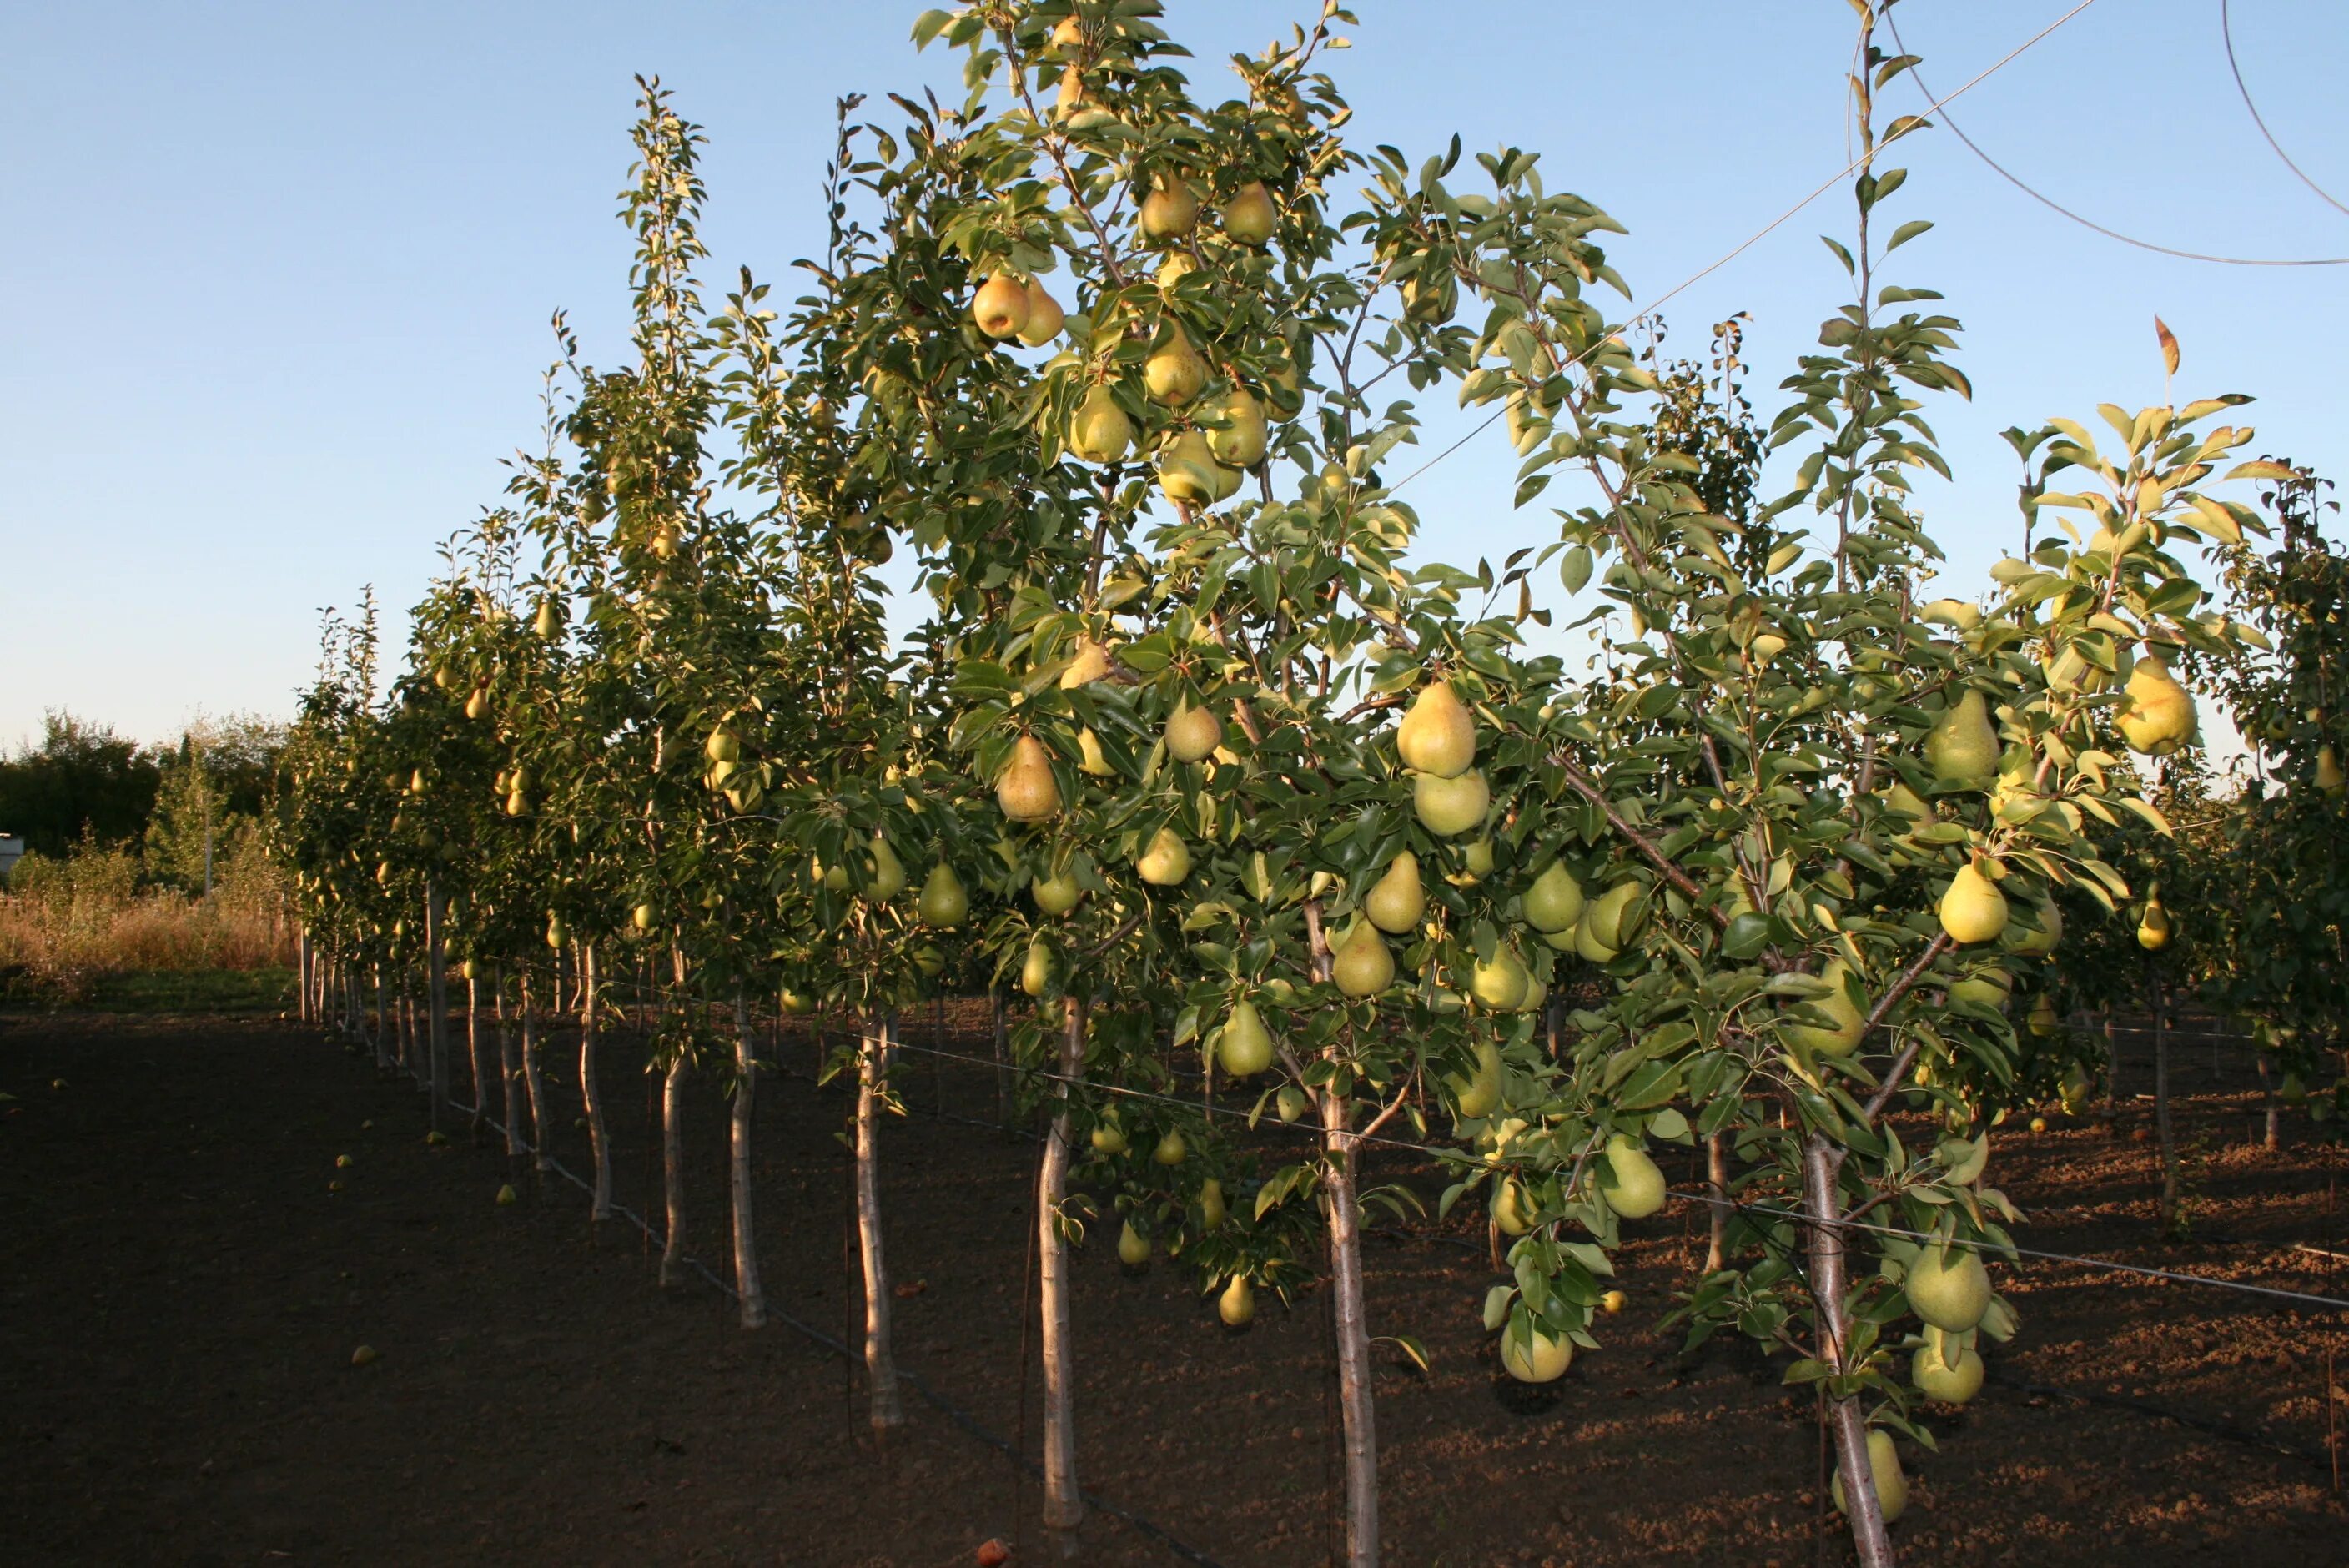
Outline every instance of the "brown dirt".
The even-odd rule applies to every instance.
[[[915,1398],[905,1434],[874,1453],[841,1362],[786,1326],[746,1335],[706,1284],[658,1291],[642,1237],[623,1222],[593,1236],[576,1189],[524,1176],[519,1207],[492,1203],[506,1167],[491,1143],[428,1149],[417,1092],[289,1024],[45,1018],[1,1023],[0,1273],[0,1561],[103,1563],[757,1562],[908,1568],[969,1562],[980,1541],[1016,1533],[1008,1460]],[[1558,1386],[1531,1394],[1498,1378],[1475,1309],[1489,1276],[1462,1222],[1375,1238],[1369,1260],[1373,1329],[1418,1335],[1435,1359],[1428,1377],[1382,1349],[1378,1391],[1389,1563],[1840,1563],[1841,1537],[1814,1540],[1818,1451],[1810,1409],[1756,1354],[1725,1344],[1687,1360],[1656,1326],[1695,1254],[1694,1222],[1676,1209],[1647,1225],[1622,1262],[1633,1304]],[[2343,1315],[2043,1263],[2007,1281],[2025,1326],[1971,1408],[1930,1418],[1942,1451],[1908,1456],[1916,1499],[1895,1535],[1907,1562],[2168,1564],[2233,1552],[2275,1564],[2349,1561],[2349,1522],[2324,1469],[2326,1331],[2349,1382]],[[1321,1295],[1263,1304],[1256,1327],[1235,1337],[1169,1264],[1131,1277],[1097,1244],[1079,1263],[1080,1464],[1089,1489],[1155,1522],[1227,1568],[1297,1568],[1326,1561],[1334,1458]],[[2349,1266],[2290,1250],[2298,1242],[2349,1253],[2349,1214],[2328,1222],[2324,1186],[2342,1156],[2298,1143],[2275,1156],[2251,1149],[2240,1072],[2185,1109],[2197,1240],[2167,1246],[2151,1238],[2152,1150],[2130,1136],[2150,1110],[2126,1099],[2117,1123],[2005,1137],[1994,1179],[2032,1214],[2026,1243],[2342,1296]],[[920,1293],[896,1303],[901,1360],[996,1433],[1019,1431],[1024,1202],[1033,1149],[989,1130],[914,1116],[888,1130],[885,1202],[894,1269]],[[758,1150],[763,1268],[778,1308],[838,1336],[844,1317],[840,1093],[790,1078],[761,1088]],[[608,1061],[622,1202],[657,1209],[651,1100],[616,1042]],[[701,1085],[690,1141],[692,1244],[714,1262],[725,1253],[719,1097]],[[912,1061],[909,1102],[991,1116],[988,1075]],[[1116,1520],[1097,1516],[1083,1536],[1083,1562],[1172,1564],[1174,1555]],[[557,1050],[556,1103],[575,1110],[570,1051]],[[2119,1401],[2160,1405],[2235,1435],[2206,1431]],[[584,1134],[565,1126],[558,1152],[584,1171]],[[804,1070],[810,1047],[789,1038],[779,1054]],[[1031,1518],[1021,1561],[1042,1560]]]

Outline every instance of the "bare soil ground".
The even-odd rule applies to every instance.
[[[722,1295],[698,1281],[661,1292],[643,1237],[623,1222],[593,1234],[583,1194],[558,1178],[520,1177],[521,1204],[493,1203],[508,1168],[493,1140],[427,1147],[425,1104],[413,1088],[292,1024],[57,1016],[1,1020],[0,1219],[0,1562],[33,1563],[758,1563],[913,1568],[963,1563],[991,1535],[1041,1562],[1035,1491],[1001,1454],[916,1398],[904,1435],[875,1452],[844,1363],[787,1325],[746,1335]],[[1809,1399],[1780,1387],[1777,1367],[1739,1346],[1680,1357],[1680,1336],[1657,1329],[1697,1255],[1702,1219],[1673,1209],[1647,1224],[1622,1261],[1631,1304],[1558,1386],[1531,1393],[1500,1377],[1475,1315],[1489,1267],[1465,1219],[1378,1235],[1368,1258],[1373,1330],[1418,1335],[1434,1357],[1432,1375],[1383,1350],[1377,1393],[1390,1564],[1841,1563],[1841,1532],[1817,1530],[1819,1454]],[[1915,1499],[1895,1538],[1913,1563],[2349,1563],[2349,1522],[2327,1468],[2327,1342],[2349,1381],[2349,1315],[2063,1264],[2033,1264],[2004,1279],[2025,1320],[1974,1405],[1930,1418],[1942,1451],[1908,1456]],[[1172,1265],[1128,1274],[1100,1243],[1079,1260],[1080,1465],[1087,1486],[1228,1568],[1299,1568],[1329,1560],[1334,1415],[1321,1293],[1311,1290],[1236,1336]],[[2149,1108],[2125,1098],[2116,1119],[2003,1137],[1993,1177],[2029,1213],[2028,1244],[2342,1297],[2349,1266],[2296,1245],[2349,1252],[2349,1215],[2328,1218],[2326,1191],[2344,1157],[2305,1141],[2258,1150],[2242,1064],[2213,1084],[2189,1058],[2182,1113],[2196,1236],[2181,1245],[2154,1240]],[[995,1130],[916,1114],[888,1129],[885,1196],[902,1362],[989,1430],[1036,1444],[1034,1395],[1021,1399],[1024,1228],[1034,1148]],[[760,1091],[757,1174],[764,1274],[778,1309],[836,1336],[856,1304],[843,1251],[843,1093],[775,1076]],[[632,1041],[607,1057],[622,1202],[657,1212],[657,1140],[648,1082],[622,1066]],[[700,1084],[690,1134],[692,1248],[726,1273],[721,1101]],[[911,1057],[908,1103],[991,1118],[992,1075]],[[1081,1562],[1152,1564],[1182,1560],[1128,1523],[1098,1514],[1081,1537]],[[584,1171],[572,1048],[557,1046],[558,1153]],[[812,1047],[792,1036],[775,1055],[804,1073]]]

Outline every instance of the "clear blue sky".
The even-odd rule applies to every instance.
[[[660,72],[710,136],[712,280],[744,263],[774,281],[819,242],[816,189],[836,95],[943,81],[949,63],[906,42],[917,4],[171,4],[12,6],[0,44],[15,68],[0,113],[7,232],[0,284],[0,745],[32,733],[53,706],[159,739],[199,711],[285,713],[314,664],[317,613],[372,583],[395,612],[419,597],[440,539],[500,495],[502,456],[533,438],[550,311],[568,307],[592,360],[619,356],[627,248],[612,210],[626,169],[634,71]],[[1336,58],[1361,139],[1427,154],[1457,129],[1472,150],[1507,141],[1544,151],[1547,179],[1604,205],[1632,231],[1616,255],[1643,302],[1716,258],[1842,164],[1850,11],[1840,0],[1363,4],[1358,46]],[[2014,535],[2013,469],[1997,429],[2161,396],[2150,318],[2165,315],[2186,348],[2181,393],[2252,392],[2261,446],[2349,477],[2349,270],[2201,266],[2131,251],[2064,222],[2006,187],[1940,130],[1916,143],[1899,215],[1937,219],[1895,275],[1949,293],[1978,400],[1936,416],[1960,482],[1927,493],[1960,593]],[[2112,225],[2189,248],[2259,255],[2349,255],[2349,220],[2299,186],[2257,138],[2225,69],[2215,0],[2103,0],[1956,106],[1961,124],[2033,181]],[[2313,177],[2349,201],[2349,21],[2338,0],[2235,0],[2237,46],[2271,127]],[[1847,200],[1834,193],[1669,307],[1674,348],[1698,353],[1714,318],[1748,308],[1758,403],[1840,298],[1841,275],[1814,236],[1846,225]],[[1461,560],[1553,535],[1547,516],[1508,513],[1511,459],[1496,429],[1413,487],[1442,555]],[[2070,0],[1909,0],[1902,27],[1945,92],[2063,12]],[[1260,46],[1290,11],[1262,0],[1174,0],[1172,22],[1216,79],[1228,51]],[[1464,427],[1439,411],[1430,445]]]

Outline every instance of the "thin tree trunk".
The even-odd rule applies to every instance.
[[[375,1022],[372,1043],[376,1063],[379,1070],[388,1069],[391,1021],[381,965],[374,965]]]
[[[999,1126],[1008,1133],[1012,1130],[1009,1104],[1009,1075],[1007,1063],[1008,1052],[1008,1021],[1005,999],[999,989],[991,989],[989,995],[991,1016]]]
[[[686,1217],[682,1124],[683,1084],[688,1063],[682,1050],[670,1064],[664,1078],[662,1094],[663,1179],[666,1222],[658,1284],[667,1288],[680,1271]]]
[[[883,1435],[905,1420],[893,1353],[890,1319],[892,1300],[884,1252],[877,1172],[877,1136],[882,1089],[894,1033],[894,1020],[884,1017],[875,1032],[869,1016],[861,1021],[859,1082],[855,1113],[855,1201],[865,1300],[865,1358],[868,1373],[871,1425]]]
[[[597,1222],[610,1220],[612,1212],[612,1171],[604,1110],[595,1076],[595,1050],[597,1040],[595,957],[593,944],[581,944],[579,949],[579,979],[576,991],[582,1023],[580,1069],[582,1096],[589,1125],[595,1171],[591,1218]]]
[[[2176,1235],[2181,1223],[2179,1176],[2173,1130],[2169,1089],[2169,1055],[2164,989],[2159,975],[2147,965],[2152,1006],[2155,1061],[2157,1135],[2162,1174],[2158,1219],[2164,1235]]]
[[[502,973],[493,984],[503,1101],[503,1119],[506,1153],[510,1162],[518,1160],[523,1151],[519,1130],[521,1083],[512,1027],[506,1013],[505,988]]]
[[[296,926],[295,949],[297,975],[297,1016],[300,1022],[311,1022],[310,990],[311,958],[310,944],[306,926]]]
[[[425,913],[427,960],[428,1037],[431,1128],[437,1131],[449,1097],[448,1003],[445,944],[443,940],[444,905],[436,882],[427,882]]]
[[[1843,1216],[1832,1154],[1825,1140],[1814,1135],[1805,1147],[1806,1201],[1812,1220],[1807,1244],[1812,1265],[1811,1287],[1817,1306],[1820,1358],[1839,1374],[1852,1369],[1845,1242],[1839,1223]],[[1891,1568],[1894,1562],[1868,1449],[1865,1415],[1857,1398],[1826,1400],[1833,1441],[1842,1476],[1848,1522],[1859,1568]]]
[[[1070,1104],[1075,1080],[1082,1078],[1088,1004],[1074,996],[1063,1000],[1064,1017],[1059,1061],[1059,1104],[1050,1127],[1040,1171],[1037,1212],[1041,1357],[1044,1385],[1043,1521],[1049,1529],[1073,1532],[1081,1522],[1085,1512],[1077,1477],[1073,1405],[1073,1348],[1071,1316],[1069,1251],[1061,1219],[1073,1140]]]
[[[2263,1130],[2261,1145],[2269,1151],[2279,1150],[2281,1144],[2280,1106],[2274,1077],[2272,1057],[2262,1050],[2257,1056],[2257,1068],[2263,1102]]]
[[[2120,1057],[2112,1010],[2108,1006],[2102,1011],[2102,1031],[2106,1047],[2107,1066],[2106,1090],[2106,1112],[2108,1122],[2115,1117],[2119,1095],[2120,1075]]]
[[[552,1168],[551,1129],[536,1039],[536,1012],[533,1002],[530,975],[525,970],[521,984],[522,1037],[522,1060],[532,1119],[534,1169],[543,1172]]]
[[[730,1120],[730,1176],[734,1254],[742,1326],[747,1329],[761,1328],[766,1322],[766,1310],[757,1266],[752,1204],[751,1140],[757,1078],[752,1026],[745,992],[738,985],[735,995],[736,1070]]]
[[[1380,1554],[1375,1414],[1361,1255],[1352,1135],[1347,1126],[1349,1101],[1325,1088],[1319,1094],[1324,1131],[1325,1165],[1323,1190],[1330,1256],[1342,1426],[1348,1568],[1376,1568]]]
[[[404,975],[399,1003],[398,1067],[413,1078],[417,1076],[419,1055],[416,1047],[416,1011],[411,977]]]
[[[1708,1206],[1709,1234],[1704,1269],[1708,1274],[1726,1267],[1726,1236],[1731,1212],[1728,1202],[1729,1161],[1725,1132],[1717,1130],[1705,1138],[1708,1172],[1707,1189],[1712,1200]]]
[[[471,1117],[472,1130],[478,1134],[486,1111],[486,1093],[483,1071],[478,987],[478,979],[470,976],[466,979],[467,992],[466,1016],[472,1099]]]

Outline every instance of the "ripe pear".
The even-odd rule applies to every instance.
[[[1130,1220],[1123,1223],[1117,1244],[1117,1255],[1122,1264],[1130,1267],[1139,1267],[1148,1264],[1152,1250],[1150,1241],[1137,1232]]]
[[[1415,931],[1424,913],[1425,897],[1415,856],[1407,851],[1397,854],[1386,872],[1363,899],[1362,909],[1371,923],[1389,934],[1402,934]]]
[[[1024,957],[1019,975],[1019,984],[1023,992],[1032,997],[1041,997],[1050,989],[1052,975],[1052,956],[1050,947],[1039,936],[1031,942]]]
[[[1123,459],[1133,440],[1133,423],[1107,386],[1097,386],[1085,395],[1071,418],[1069,436],[1069,449],[1084,461],[1105,466]]]
[[[1413,776],[1414,810],[1420,821],[1429,831],[1442,837],[1454,837],[1482,825],[1490,808],[1489,789],[1481,772],[1471,769],[1454,778],[1425,771]]]
[[[1475,1119],[1489,1116],[1500,1104],[1504,1088],[1502,1058],[1497,1044],[1485,1040],[1475,1047],[1475,1068],[1468,1078],[1451,1078],[1444,1080],[1453,1092],[1456,1110],[1463,1119]]]
[[[1185,181],[1162,175],[1140,204],[1137,222],[1143,235],[1153,242],[1164,242],[1186,238],[1195,230],[1200,207],[1196,194]]]
[[[1207,445],[1216,460],[1228,469],[1242,469],[1253,468],[1265,458],[1268,444],[1268,426],[1262,404],[1244,387],[1234,386],[1212,401],[1206,412],[1225,422],[1221,428],[1209,428],[1206,434]]]
[[[1170,500],[1195,506],[1209,506],[1232,491],[1225,488],[1224,476],[1231,472],[1215,461],[1205,435],[1198,430],[1185,430],[1175,435],[1158,450],[1156,469],[1162,490]]]
[[[1090,101],[1081,69],[1072,63],[1065,67],[1058,84],[1052,117],[1056,121],[1074,127],[1076,122],[1089,111]]]
[[[705,757],[712,762],[734,763],[739,761],[740,754],[739,739],[727,726],[720,724],[712,730],[705,744]]]
[[[1152,1161],[1159,1166],[1171,1168],[1181,1165],[1187,1156],[1187,1144],[1179,1130],[1169,1130],[1154,1146]]]
[[[2050,996],[2043,993],[2037,999],[2026,1018],[2026,1026],[2033,1035],[2041,1037],[2053,1037],[2061,1027],[2061,1019]]]
[[[1332,968],[1333,977],[1341,993],[1350,998],[1361,999],[1381,994],[1392,984],[1395,974],[1394,961],[1386,943],[1371,921],[1361,922],[1335,953]]]
[[[2149,756],[2165,756],[2191,742],[2197,733],[2197,713],[2191,694],[2171,676],[2164,661],[2150,655],[2137,660],[2115,714],[2116,722],[2129,748]]]
[[[1045,52],[1050,57],[1056,59],[1073,59],[1081,54],[1084,41],[1083,26],[1080,18],[1073,15],[1062,18],[1055,25],[1049,36]]]
[[[1896,776],[1886,793],[1884,803],[1888,811],[1915,823],[1934,820],[1936,813],[1931,806],[1902,779]]]
[[[1872,1485],[1877,1494],[1882,1517],[1888,1524],[1895,1522],[1905,1509],[1909,1488],[1899,1464],[1896,1444],[1890,1433],[1879,1428],[1868,1431],[1867,1447]],[[1838,1466],[1830,1489],[1837,1511],[1849,1513],[1841,1470]]]
[[[1210,1230],[1220,1228],[1228,1215],[1220,1181],[1215,1178],[1207,1178],[1202,1184],[1198,1198],[1204,1227]]]
[[[1523,1006],[1530,984],[1530,976],[1519,955],[1511,948],[1506,945],[1497,948],[1491,962],[1478,961],[1472,969],[1468,992],[1482,1006],[1495,1011],[1514,1011]]]
[[[1004,815],[1014,821],[1040,821],[1059,814],[1062,802],[1047,750],[1033,735],[1022,735],[1015,745],[1009,761],[995,781],[998,803]]]
[[[1009,274],[997,273],[978,288],[972,303],[972,315],[982,332],[989,337],[999,340],[1017,336],[1029,323],[1030,309],[1027,285]]]
[[[902,863],[886,840],[876,832],[872,841],[873,871],[865,888],[866,898],[874,902],[885,902],[903,891],[908,880]]]
[[[1162,261],[1155,275],[1155,281],[1162,293],[1172,293],[1182,278],[1201,271],[1196,259],[1187,252],[1176,251],[1170,253]]]
[[[1583,917],[1596,944],[1607,949],[1619,952],[1635,936],[1645,921],[1647,888],[1638,881],[1627,881],[1612,887],[1590,903]]]
[[[1192,706],[1187,699],[1180,699],[1164,725],[1164,738],[1169,755],[1180,763],[1198,762],[1212,754],[1222,740],[1222,724],[1211,708]]]
[[[1973,1348],[1929,1331],[1927,1342],[1911,1358],[1912,1384],[1927,1398],[1951,1405],[1963,1405],[1975,1396],[1983,1385],[1987,1369],[1982,1357]]]
[[[2321,747],[2317,756],[2313,781],[2318,789],[2326,794],[2338,795],[2344,792],[2344,784],[2349,782],[2333,747],[2328,744]]]
[[[511,817],[520,817],[528,811],[528,798],[517,789],[508,795],[504,803],[505,813]]]
[[[1547,934],[1569,930],[1580,917],[1587,903],[1579,883],[1563,861],[1553,861],[1528,887],[1521,897],[1521,911],[1527,924]]]
[[[1460,777],[1474,762],[1477,738],[1474,717],[1446,680],[1436,679],[1425,686],[1408,709],[1397,731],[1397,750],[1405,766],[1424,774],[1446,779]]]
[[[1946,708],[1933,722],[1923,744],[1925,760],[1937,779],[1945,784],[1985,789],[1995,776],[2002,748],[1982,692],[1969,688],[1956,705]]]
[[[1019,342],[1030,348],[1041,346],[1061,333],[1065,321],[1065,313],[1056,299],[1044,288],[1040,280],[1030,277],[1025,287],[1027,312],[1026,322],[1016,333]]]
[[[941,861],[930,871],[917,898],[916,913],[923,924],[946,930],[957,925],[968,913],[968,895],[950,864]]]
[[[1090,777],[1104,778],[1113,776],[1116,770],[1108,759],[1101,746],[1097,734],[1088,726],[1081,729],[1079,735],[1080,754],[1079,770]]]
[[[1495,1225],[1503,1233],[1513,1237],[1525,1235],[1532,1229],[1537,1216],[1535,1207],[1529,1202],[1522,1184],[1513,1177],[1505,1177],[1495,1184],[1491,1211]]]
[[[651,930],[657,917],[657,912],[650,903],[639,903],[633,910],[631,918],[634,928],[639,932],[647,932]]]
[[[1850,972],[1840,958],[1829,960],[1819,977],[1831,988],[1828,996],[1806,1000],[1805,1006],[1833,1019],[1832,1026],[1789,1025],[1782,1029],[1782,1037],[1789,1043],[1819,1055],[1847,1056],[1860,1045],[1865,1032],[1865,1012],[1849,995],[1846,984]]]
[[[2142,913],[2136,935],[2139,946],[2148,952],[2159,951],[2168,945],[2171,934],[2171,921],[2157,892],[2150,897]]]
[[[542,639],[550,640],[555,636],[560,627],[560,623],[554,601],[543,601],[533,620],[534,634]]]
[[[559,951],[568,944],[567,928],[558,916],[551,919],[545,933],[545,939],[549,947]]]
[[[1279,214],[1263,182],[1252,181],[1243,185],[1221,211],[1223,232],[1235,242],[1251,247],[1261,247],[1268,242],[1276,229]]]
[[[1595,906],[1587,906],[1572,931],[1571,949],[1587,962],[1598,965],[1609,964],[1620,955],[1620,950],[1608,945],[1597,939],[1594,930],[1593,915]]]
[[[1129,1143],[1119,1124],[1113,1119],[1105,1119],[1094,1127],[1090,1136],[1092,1145],[1096,1152],[1107,1157],[1115,1157],[1127,1152]]]
[[[808,993],[786,986],[780,994],[780,1000],[784,1013],[792,1016],[806,1016],[815,1011],[816,999]]]
[[[1627,1135],[1618,1134],[1609,1140],[1598,1176],[1599,1188],[1612,1210],[1621,1218],[1636,1220],[1650,1216],[1662,1209],[1667,1192],[1664,1175],[1639,1144]]]
[[[489,695],[486,688],[476,688],[468,698],[463,710],[468,719],[478,720],[484,717],[489,709]]]
[[[1061,690],[1076,689],[1101,680],[1111,675],[1114,667],[1112,656],[1105,645],[1091,637],[1081,638],[1076,652],[1059,677],[1058,684]]]
[[[1256,1312],[1252,1287],[1246,1277],[1235,1274],[1218,1299],[1218,1315],[1226,1327],[1242,1328],[1251,1321]]]
[[[2036,922],[2036,928],[2028,928],[2011,921],[2001,944],[2011,953],[2025,955],[2044,955],[2054,952],[2063,934],[2063,919],[2059,909],[2051,900],[2037,903],[2032,911]]]
[[[1526,1336],[1522,1340],[1514,1328],[1504,1331],[1500,1347],[1502,1365],[1510,1377],[1521,1382],[1535,1384],[1551,1382],[1563,1376],[1570,1365],[1574,1347],[1571,1339],[1562,1336],[1553,1336],[1527,1324]]]
[[[1141,856],[1134,862],[1136,872],[1143,881],[1155,886],[1174,886],[1184,881],[1191,867],[1190,851],[1182,838],[1169,826],[1158,830]]]
[[[501,1206],[512,1205],[519,1202],[517,1191],[510,1182],[501,1186],[495,1196],[495,1202]]]
[[[1926,1246],[1908,1266],[1903,1284],[1910,1307],[1923,1322],[1949,1333],[1962,1333],[1978,1326],[1991,1302],[1991,1283],[1979,1254],[1972,1249],[1933,1244]]]
[[[1970,862],[1959,870],[1939,902],[1938,912],[1942,929],[1954,942],[1970,944],[1994,941],[2005,928],[2009,914],[2007,901],[1996,885],[1974,864]]]
[[[1274,1042],[1253,1002],[1244,999],[1234,1004],[1217,1039],[1217,1059],[1225,1072],[1237,1078],[1248,1078],[1269,1068],[1274,1057]]]
[[[1064,870],[1054,875],[1031,880],[1031,897],[1040,913],[1056,918],[1070,913],[1085,895],[1071,870]]]
[[[1180,328],[1176,326],[1168,341],[1153,350],[1143,364],[1143,387],[1152,400],[1169,407],[1182,407],[1193,402],[1205,386],[1208,369],[1206,360],[1196,352]]]
[[[1973,603],[1951,598],[1944,598],[1929,603],[1919,610],[1919,618],[1923,622],[1949,626],[1961,633],[1970,632],[1981,624],[1983,616],[1981,609]]]
[[[1948,988],[1948,998],[1953,1003],[1963,1003],[1996,1010],[2002,1009],[2011,993],[2013,978],[2004,969],[1992,969],[1975,973],[1951,982]]]

